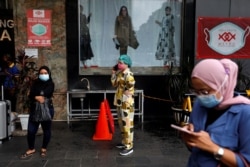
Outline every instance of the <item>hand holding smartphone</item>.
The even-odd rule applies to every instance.
[[[188,133],[191,134],[191,131],[188,130],[182,127],[172,124],[171,123],[171,127],[182,132]]]
[[[113,70],[116,71],[118,70],[118,65],[117,63],[114,67],[113,65]]]

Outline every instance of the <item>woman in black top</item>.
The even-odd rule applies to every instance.
[[[45,157],[46,156],[47,146],[50,140],[51,136],[51,127],[52,121],[47,121],[35,122],[31,120],[31,119],[34,114],[35,106],[35,102],[37,102],[44,103],[45,99],[46,98],[51,99],[53,95],[54,89],[54,83],[51,77],[51,73],[49,68],[46,66],[42,66],[39,70],[39,76],[34,82],[30,90],[30,92],[29,96],[31,104],[30,109],[30,114],[28,126],[28,133],[27,137],[28,145],[28,149],[22,156],[21,154],[21,159],[24,159],[31,156],[36,152],[35,147],[34,148],[36,134],[38,130],[40,123],[43,131],[43,141],[42,146],[40,152],[41,157]],[[54,115],[54,110],[52,102],[52,100],[50,100],[49,106],[51,117],[52,119]]]

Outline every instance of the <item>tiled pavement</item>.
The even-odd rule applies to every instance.
[[[0,167],[79,167],[184,167],[187,161],[189,153],[179,138],[177,132],[169,127],[169,123],[165,123],[168,121],[146,121],[142,124],[138,123],[135,125],[134,146],[134,152],[130,155],[124,157],[119,155],[119,150],[115,146],[120,140],[120,136],[117,124],[112,140],[108,141],[98,141],[92,140],[93,135],[95,132],[96,121],[83,120],[83,121],[72,123],[72,128],[70,128],[66,122],[53,122],[51,142],[48,147],[48,152],[46,158],[40,158],[39,151],[42,140],[42,135],[38,133],[36,140],[36,154],[26,160],[20,160],[19,157],[27,148],[26,136],[13,136],[10,140],[4,141],[0,146]]]

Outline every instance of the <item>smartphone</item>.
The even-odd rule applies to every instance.
[[[113,70],[116,71],[118,70],[118,65],[117,63],[114,67],[113,65]]]
[[[183,132],[191,134],[190,133],[192,132],[182,127],[172,124],[171,123],[171,127],[178,130]]]

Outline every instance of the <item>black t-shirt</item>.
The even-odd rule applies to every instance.
[[[206,129],[207,127],[207,126],[211,124],[216,120],[225,112],[226,112],[227,109],[221,110],[216,110],[213,108],[212,108],[208,110],[207,113],[207,118],[205,126]]]

